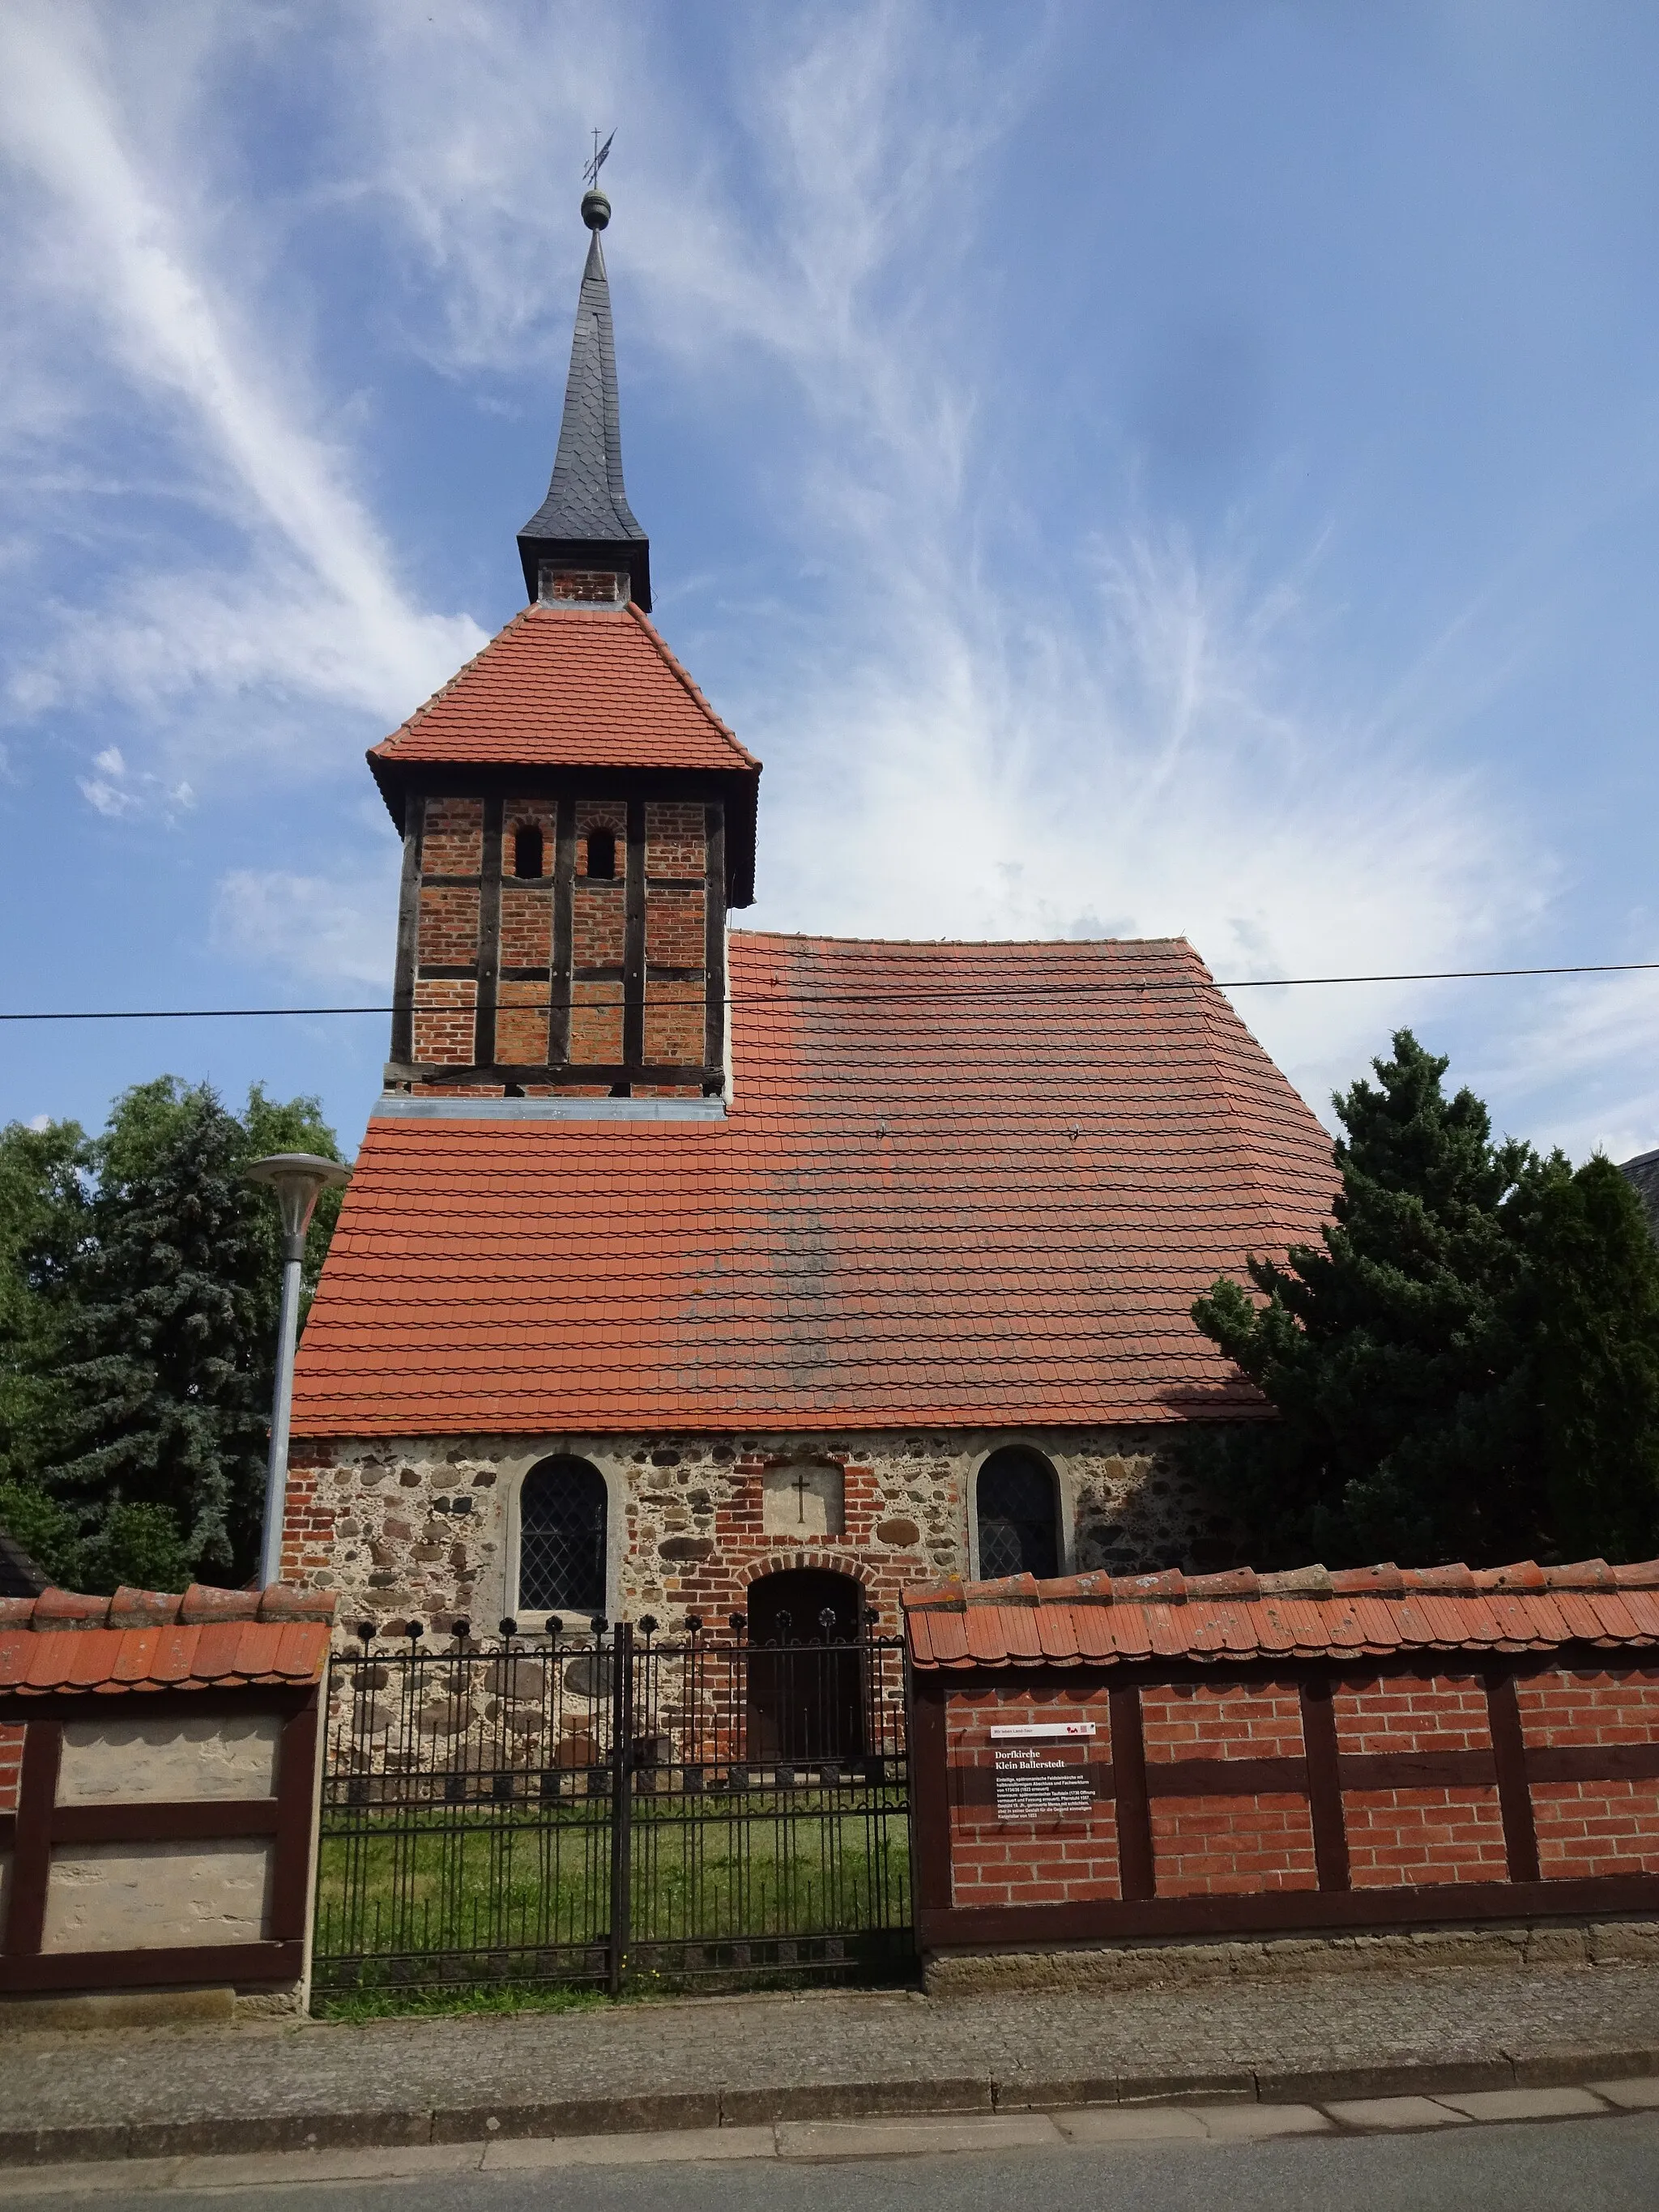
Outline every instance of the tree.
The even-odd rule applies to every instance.
[[[1466,1088],[1448,1100],[1441,1085],[1447,1065],[1401,1030],[1390,1060],[1374,1062],[1380,1088],[1360,1079],[1334,1103],[1347,1135],[1334,1149],[1341,1184],[1321,1248],[1293,1247],[1283,1264],[1251,1256],[1246,1267],[1258,1297],[1224,1277],[1193,1305],[1194,1319],[1279,1408],[1279,1422],[1215,1449],[1210,1478],[1230,1490],[1270,1557],[1498,1562],[1522,1556],[1632,1555],[1659,1539],[1659,1261],[1634,1192],[1605,1160],[1579,1169],[1514,1139],[1494,1144],[1486,1108]]]
[[[69,1278],[87,1225],[89,1154],[85,1136],[78,1124],[66,1121],[39,1130],[15,1123],[0,1131],[0,1485],[27,1483],[60,1451],[66,1439],[69,1402],[58,1366]]]
[[[1659,1524],[1659,1256],[1639,1194],[1617,1167],[1598,1156],[1573,1174],[1555,1160],[1527,1199],[1522,1231],[1528,1261],[1516,1302],[1516,1334],[1527,1346],[1537,1420],[1535,1443],[1549,1524],[1561,1556],[1633,1559],[1654,1554]]]
[[[0,1170],[13,1157],[21,1187],[40,1200],[27,1221],[20,1211],[0,1310],[18,1314],[0,1368],[0,1408],[9,1390],[23,1413],[0,1433],[7,1449],[0,1513],[53,1572],[96,1590],[125,1581],[177,1588],[195,1573],[234,1580],[253,1563],[261,1510],[281,1267],[280,1224],[269,1196],[245,1179],[247,1163],[269,1151],[307,1150],[339,1157],[314,1100],[272,1101],[256,1086],[241,1116],[228,1113],[211,1090],[163,1077],[118,1099],[104,1133],[89,1143],[68,1123],[36,1159],[11,1130],[0,1141]],[[313,1287],[339,1202],[327,1194],[308,1240],[306,1290]],[[53,1182],[41,1164],[70,1160]]]

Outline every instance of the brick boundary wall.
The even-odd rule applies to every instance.
[[[1659,1911],[1659,1651],[1638,1658],[1580,1648],[1499,1658],[1453,1652],[1340,1666],[1262,1661],[1239,1667],[1186,1662],[1069,1669],[915,1672],[913,1729],[920,1936],[924,1951],[1417,1924]],[[1094,1735],[1042,1753],[1077,1769],[1093,1801],[1087,1811],[1037,1819],[999,1819],[991,1727],[1053,1724],[1090,1723]]]
[[[45,2000],[183,1988],[228,1990],[249,2010],[303,2009],[320,1769],[319,1723],[332,1601],[280,1588],[229,1592],[196,1586],[179,1595],[124,1589],[107,1597],[49,1589],[33,1599],[0,1599],[0,2008]]]

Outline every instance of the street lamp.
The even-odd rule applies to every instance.
[[[261,1586],[280,1581],[292,1386],[297,1336],[301,1283],[307,1235],[319,1194],[325,1186],[342,1186],[349,1181],[349,1170],[338,1163],[301,1152],[269,1156],[249,1165],[248,1177],[271,1187],[276,1197],[283,1232],[283,1267],[260,1564]]]

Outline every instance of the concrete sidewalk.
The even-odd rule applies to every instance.
[[[1659,1967],[1632,1966],[1507,1973],[1452,1969],[1415,1977],[1324,1975],[1097,1995],[1024,1993],[948,2000],[902,1992],[834,1993],[641,2002],[564,2014],[9,2033],[0,2046],[0,2164],[182,2156],[355,2146],[441,2144],[922,2114],[1054,2110],[1182,2095],[1273,2103],[1463,2093],[1659,2075]]]
[[[1324,2106],[1244,2101],[1076,2107],[1054,2112],[823,2121],[554,2138],[488,2137],[484,2142],[224,2154],[15,2167],[0,2172],[0,2201],[39,2203],[65,2194],[80,2203],[105,2191],[118,2197],[446,2178],[562,2172],[584,2168],[768,2162],[813,2165],[995,2153],[1244,2145],[1290,2136],[1418,2134],[1474,2126],[1651,2115],[1659,2111],[1659,2078],[1638,2077],[1588,2085],[1328,2102]]]

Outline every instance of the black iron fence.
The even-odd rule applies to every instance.
[[[319,1996],[377,1989],[434,1990],[479,1984],[629,1986],[686,1982],[873,1978],[903,1970],[913,1952],[902,1640],[823,1627],[817,1640],[757,1643],[695,1631],[672,1641],[625,1623],[580,1637],[507,1635],[489,1644],[461,1634],[443,1646],[370,1635],[334,1665],[322,1812],[313,1981]]]

